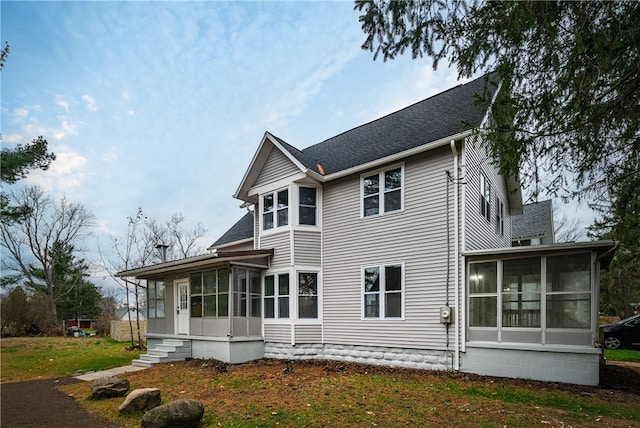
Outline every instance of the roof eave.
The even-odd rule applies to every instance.
[[[241,239],[217,245],[212,245],[207,248],[207,251],[211,251],[213,250],[226,248],[228,247],[246,243],[255,241],[253,237],[249,238]]]
[[[482,258],[486,256],[511,255],[517,255],[541,253],[587,250],[598,252],[598,261],[600,261],[604,269],[606,269],[618,246],[618,242],[611,240],[600,240],[598,241],[588,241],[564,243],[558,243],[538,245],[487,249],[479,250],[463,251],[462,255],[466,257],[475,258]]]
[[[244,261],[258,258],[269,257],[273,255],[273,249],[263,249],[261,250],[227,251],[227,252],[220,251],[212,253],[158,264],[150,266],[127,270],[116,273],[115,277],[125,277],[146,278],[158,275],[190,269],[199,268],[215,263],[219,263],[239,261]]]
[[[472,134],[473,130],[471,129],[430,142],[408,150],[403,151],[366,163],[349,168],[324,176],[318,176],[321,182],[327,182],[337,179],[381,166],[390,163],[396,162],[411,156],[419,154],[444,146],[448,146],[452,140],[456,141],[466,138]]]

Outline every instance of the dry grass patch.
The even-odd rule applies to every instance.
[[[377,426],[382,427],[415,426],[542,426],[566,427],[573,426],[623,426],[640,427],[640,396],[636,393],[558,384],[492,378],[451,373],[398,369],[327,361],[293,362],[266,360],[227,367],[211,360],[192,360],[178,363],[157,365],[149,369],[125,375],[133,388],[156,387],[161,389],[163,402],[184,398],[197,399],[205,405],[204,427],[230,426],[241,427],[275,427]],[[87,383],[62,386],[64,391],[75,396],[86,410],[123,426],[139,426],[140,415],[120,416],[117,411],[121,398],[98,401],[87,401],[91,384]]]

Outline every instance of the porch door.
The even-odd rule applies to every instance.
[[[189,280],[183,280],[176,283],[176,291],[177,295],[176,298],[177,305],[176,326],[176,330],[177,334],[189,334],[190,311],[189,308]]]

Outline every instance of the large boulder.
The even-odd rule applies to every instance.
[[[190,399],[181,399],[164,404],[154,408],[147,412],[143,417],[141,423],[141,428],[189,428],[198,426],[204,413],[204,407],[200,402]]]
[[[134,390],[126,396],[124,402],[120,405],[119,410],[120,413],[130,413],[138,411],[147,411],[161,405],[161,391],[157,388],[143,388]]]
[[[128,380],[119,378],[115,376],[107,376],[95,380],[92,385],[89,399],[99,400],[105,398],[124,396],[130,390],[130,384]]]

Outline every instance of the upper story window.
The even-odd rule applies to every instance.
[[[490,205],[491,201],[491,185],[483,173],[480,176],[480,212],[482,216],[486,218],[487,221],[491,221]]]
[[[364,318],[402,318],[402,306],[403,280],[402,265],[387,265],[385,266],[376,266],[363,268],[363,312]]]
[[[165,318],[165,290],[164,281],[158,280],[147,280],[147,300],[148,318]]]
[[[501,237],[504,233],[504,205],[500,199],[496,197],[496,231]]]
[[[289,210],[289,200],[288,189],[284,189],[282,190],[266,194],[262,196],[262,225],[263,230],[268,230],[277,227],[285,226],[288,224]]]
[[[317,189],[312,187],[301,187],[299,189],[299,225],[317,225]]]
[[[403,167],[398,167],[386,170],[362,177],[362,195],[363,217],[373,216],[402,209],[403,195],[402,196],[403,182]]]

